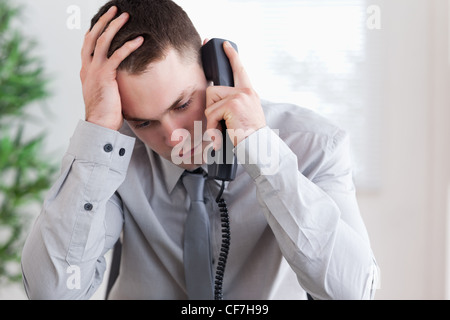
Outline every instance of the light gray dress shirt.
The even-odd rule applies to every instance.
[[[369,238],[358,208],[352,176],[352,165],[349,153],[349,136],[335,125],[310,110],[287,104],[263,103],[267,125],[244,140],[235,149],[239,163],[235,180],[227,183],[224,193],[231,220],[231,245],[224,278],[223,291],[224,299],[306,299],[306,291],[316,299],[373,299],[379,272],[370,244]],[[190,202],[180,179],[184,170],[159,156],[140,141],[125,124],[120,133],[80,120],[62,162],[60,176],[47,194],[42,211],[35,222],[23,248],[22,263],[24,286],[30,299],[89,299],[101,284],[107,266],[104,256],[120,237],[123,244],[120,273],[110,295],[110,299],[187,299],[183,263],[183,229]],[[207,179],[205,187],[206,204],[211,222],[211,239],[215,270],[221,244],[221,229],[220,214],[215,199],[221,186],[218,181]]]

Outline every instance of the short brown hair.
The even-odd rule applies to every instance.
[[[108,58],[126,42],[140,36],[144,36],[144,43],[135,51],[131,54],[119,65],[119,69],[125,70],[133,74],[137,74],[143,72],[151,62],[157,61],[163,58],[169,48],[174,48],[183,57],[194,59],[200,63],[200,57],[201,39],[191,20],[183,9],[171,0],[111,0],[101,7],[98,12],[91,20],[91,29],[99,19],[110,7],[115,6],[118,8],[116,17],[126,11],[129,15],[129,20],[119,31],[113,39],[108,52]]]

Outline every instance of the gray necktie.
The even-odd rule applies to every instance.
[[[191,204],[185,225],[184,246],[184,262],[186,285],[189,299],[198,300],[210,300],[214,297],[212,264],[210,242],[210,236],[209,219],[204,202],[203,193],[205,178],[202,173],[193,173],[186,171],[183,176],[182,181],[188,193],[191,200]]]

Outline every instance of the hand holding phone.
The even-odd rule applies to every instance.
[[[223,49],[223,43],[226,40],[215,38],[207,42],[202,48],[202,59],[204,72],[207,80],[212,81],[214,85],[234,87],[234,83],[233,74],[230,63]],[[237,164],[236,157],[233,152],[233,145],[227,133],[226,125],[224,120],[220,121],[222,133],[222,147],[217,150],[212,150],[212,157],[219,160],[220,164],[215,162],[209,165],[208,170],[208,174],[216,179],[227,181],[234,180],[236,172]],[[237,46],[232,42],[232,44],[237,51]]]
[[[218,159],[224,164],[213,164],[208,167],[209,174],[214,176],[218,179],[228,181],[234,179],[236,167],[236,159],[234,155],[233,148],[250,134],[266,125],[265,118],[260,102],[259,97],[253,89],[251,83],[239,58],[236,45],[230,41],[215,38],[208,41],[202,48],[202,58],[205,75],[208,80],[213,81],[214,86],[207,89],[207,104],[205,113],[208,121],[207,129],[216,129],[218,121],[222,128],[222,141],[226,141],[225,148],[221,147]],[[232,142],[226,131],[228,126],[235,133]]]

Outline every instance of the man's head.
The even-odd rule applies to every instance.
[[[98,13],[91,19],[91,29],[98,20],[110,7],[115,6],[118,8],[116,18],[123,12],[129,13],[130,17],[128,21],[115,36],[108,52],[108,58],[126,42],[140,36],[144,36],[144,42],[141,47],[134,52],[119,65],[119,70],[124,70],[132,74],[138,74],[144,72],[148,65],[153,62],[160,60],[166,56],[168,49],[173,48],[183,57],[200,63],[200,49],[202,44],[201,39],[196,29],[188,16],[183,9],[171,0],[111,0],[101,7]]]
[[[92,20],[92,27],[111,6],[117,6],[116,17],[125,12],[129,14],[129,19],[113,38],[108,54],[108,58],[128,41],[140,36],[144,38],[143,44],[119,65],[116,76],[121,102],[123,116],[137,137],[153,150],[167,160],[175,162],[172,152],[176,152],[176,157],[185,159],[180,166],[186,169],[193,169],[201,164],[203,151],[210,143],[202,141],[202,134],[206,129],[206,121],[205,112],[207,83],[201,63],[201,51],[202,41],[191,21],[181,7],[169,0],[112,0],[103,6]],[[201,121],[200,133],[198,127],[199,121]],[[180,138],[180,131],[186,136]]]

